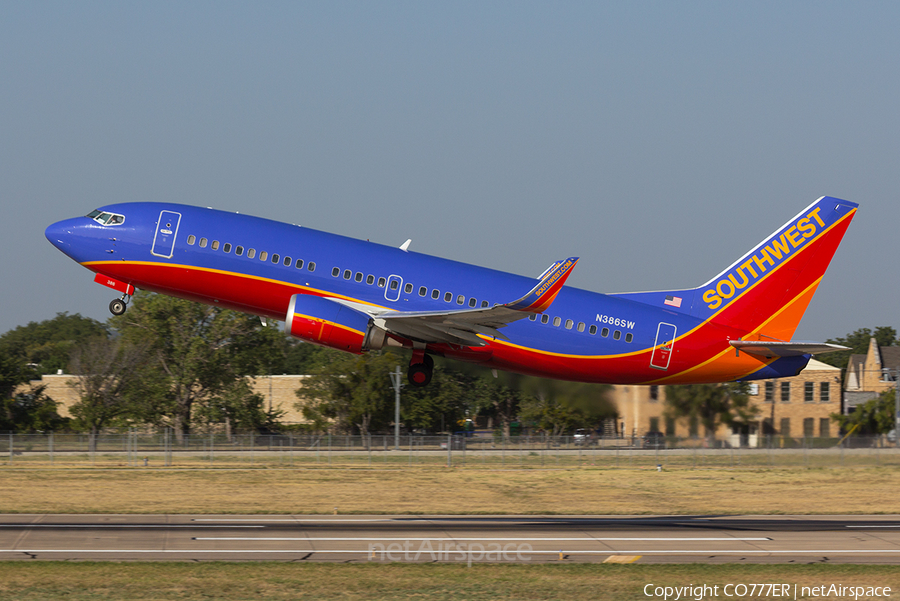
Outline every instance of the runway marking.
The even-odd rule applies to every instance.
[[[629,564],[637,561],[642,557],[639,555],[611,555],[601,563],[622,564]]]
[[[845,527],[850,528],[900,528],[900,525],[845,525]]]
[[[723,537],[698,538],[686,537],[613,537],[593,538],[577,537],[555,538],[513,537],[193,537],[192,540],[215,541],[507,541],[556,542],[587,542],[620,541],[642,542],[646,541],[659,542],[667,542],[671,541],[688,542],[702,541],[707,542],[720,541],[772,541],[770,537],[745,538]]]

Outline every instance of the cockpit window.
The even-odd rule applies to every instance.
[[[124,223],[125,217],[119,214],[115,214],[98,210],[94,210],[86,216],[90,218],[102,225],[112,226]]]

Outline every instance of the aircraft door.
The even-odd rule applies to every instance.
[[[389,301],[397,301],[400,295],[403,281],[402,277],[397,275],[391,275],[388,279],[385,288],[385,298]]]
[[[174,255],[174,245],[181,217],[180,213],[164,210],[160,214],[151,250],[151,254],[159,257],[170,258]]]
[[[669,365],[676,335],[677,329],[675,325],[663,322],[659,323],[654,347],[650,362],[650,367],[662,370],[667,370]]]

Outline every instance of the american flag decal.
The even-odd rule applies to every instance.
[[[665,298],[664,304],[667,305],[677,307],[681,307],[682,302],[682,298],[669,295],[668,294]]]

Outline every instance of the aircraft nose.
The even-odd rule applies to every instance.
[[[67,255],[71,255],[72,245],[75,229],[77,226],[77,219],[67,219],[55,223],[47,227],[45,231],[46,238],[56,247]]]

